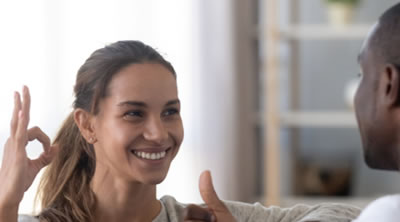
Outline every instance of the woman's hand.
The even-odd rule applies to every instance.
[[[185,222],[201,222],[199,221],[208,222],[235,222],[236,220],[222,201],[218,197],[217,193],[216,193],[212,182],[211,173],[208,171],[204,171],[200,177],[199,188],[201,196],[205,203],[207,207],[201,207],[193,204],[188,206],[184,211],[183,218]]]
[[[6,210],[18,211],[18,206],[22,199],[25,191],[30,187],[34,179],[41,169],[51,162],[53,157],[56,152],[56,148],[51,146],[49,137],[44,133],[38,127],[34,127],[28,130],[30,105],[30,96],[28,88],[24,85],[22,95],[23,99],[22,101],[19,93],[15,91],[14,98],[14,108],[11,122],[10,135],[4,147],[4,151],[2,163],[0,170],[0,216]],[[29,159],[26,150],[26,145],[32,140],[37,140],[43,145],[44,151],[37,159]]]

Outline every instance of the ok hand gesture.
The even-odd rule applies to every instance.
[[[30,187],[34,179],[40,170],[48,164],[50,163],[56,152],[56,147],[51,146],[50,139],[39,127],[27,128],[29,123],[30,101],[30,96],[28,88],[24,85],[22,95],[22,101],[19,93],[15,91],[14,98],[14,108],[12,116],[10,131],[10,135],[4,147],[4,151],[2,163],[0,170],[0,222],[4,216],[4,211],[8,212],[11,210],[14,214],[18,211],[18,206],[22,199],[25,191]],[[44,151],[37,159],[29,159],[26,151],[26,147],[29,141],[37,140],[43,145]]]

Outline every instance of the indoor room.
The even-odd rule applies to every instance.
[[[380,196],[399,193],[400,179],[398,172],[370,169],[364,162],[363,150],[354,110],[353,100],[360,81],[360,69],[358,58],[363,42],[380,15],[398,1],[392,0],[169,0],[113,0],[61,1],[41,0],[33,1],[0,1],[0,26],[2,30],[0,37],[0,63],[2,80],[0,84],[1,113],[0,118],[0,159],[3,159],[3,147],[10,135],[10,122],[14,107],[13,92],[22,90],[23,85],[28,86],[31,94],[30,127],[39,126],[53,141],[63,121],[73,109],[74,96],[73,89],[78,69],[94,50],[120,40],[139,40],[151,46],[172,64],[175,70],[184,132],[184,139],[164,181],[157,186],[157,198],[168,195],[183,203],[203,203],[198,187],[200,174],[205,170],[211,171],[215,189],[221,199],[250,203],[259,202],[267,206],[291,207],[300,203],[312,205],[327,202],[344,203],[363,208]],[[34,208],[34,201],[42,170],[24,196],[18,210],[19,214],[30,214],[41,211]],[[33,141],[26,147],[28,158],[37,158],[44,151],[39,141]]]

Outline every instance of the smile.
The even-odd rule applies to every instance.
[[[141,151],[137,151],[133,150],[133,154],[140,158],[144,159],[153,160],[158,160],[164,158],[166,155],[167,151],[165,151],[154,153],[155,152],[150,153]]]

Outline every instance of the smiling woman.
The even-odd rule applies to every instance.
[[[173,102],[178,100],[175,72],[172,66],[150,47],[135,41],[121,41],[105,47],[94,52],[79,70],[75,87],[74,111],[61,129],[55,141],[61,150],[45,174],[40,187],[43,212],[39,214],[39,219],[46,221],[56,221],[60,218],[67,218],[72,221],[112,221],[133,218],[139,221],[149,221],[155,218],[161,210],[161,206],[156,198],[155,185],[164,180],[171,162],[177,153],[183,138],[183,130],[179,110],[179,103]],[[152,160],[155,155],[160,158]]]
[[[15,107],[11,135],[6,145],[3,163],[0,173],[1,188],[0,199],[0,217],[5,215],[4,209],[13,209],[6,214],[13,214],[8,219],[14,218],[23,195],[41,168],[51,162],[41,180],[38,197],[42,206],[42,210],[37,217],[40,221],[121,221],[127,217],[138,221],[150,221],[156,218],[163,209],[162,205],[156,198],[155,186],[166,178],[170,164],[176,155],[183,139],[183,129],[180,113],[180,104],[177,91],[175,71],[171,64],[152,48],[138,41],[120,41],[95,51],[80,68],[76,79],[74,109],[62,126],[52,146],[47,136],[38,128],[27,130],[29,120],[30,98],[28,88],[24,88],[22,102],[17,92],[15,96]],[[45,151],[37,160],[30,160],[26,155],[25,147],[28,142],[35,139],[43,143]],[[14,175],[10,180],[9,175]]]
[[[89,134],[95,134],[97,139],[96,148],[97,165],[102,164],[104,169],[112,169],[126,176],[125,180],[136,183],[157,184],[164,180],[171,162],[176,155],[183,138],[183,128],[179,112],[180,106],[177,91],[176,81],[172,72],[163,65],[144,62],[144,64],[132,64],[119,71],[112,79],[107,90],[109,95],[99,103],[99,114],[88,124],[83,124],[87,120],[84,113],[75,113],[82,116],[82,125],[94,125],[93,129],[83,129]],[[110,176],[108,171],[104,176]]]

